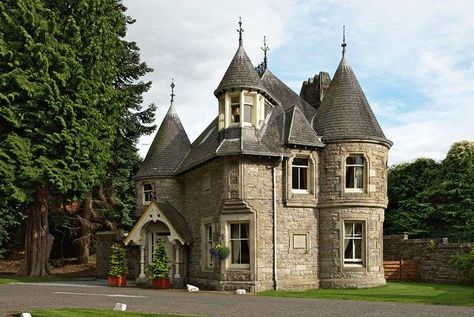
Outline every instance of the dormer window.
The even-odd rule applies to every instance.
[[[228,92],[222,97],[219,100],[219,130],[231,127],[252,127],[259,128],[259,122],[263,122],[265,113],[265,99],[262,95],[255,91],[243,90],[239,92],[234,91]]]
[[[144,183],[143,186],[143,204],[146,204],[151,202],[154,198],[154,189],[153,184],[149,183]]]

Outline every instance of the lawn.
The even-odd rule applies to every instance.
[[[30,277],[26,276],[6,275],[0,275],[0,284],[24,283],[45,282],[54,282],[67,280],[65,278],[61,277],[52,276],[48,277]],[[67,279],[70,280],[72,279]]]
[[[106,310],[86,309],[62,308],[60,309],[49,309],[35,310],[30,312],[32,316],[37,317],[82,317],[86,316],[103,317],[113,317],[117,316],[132,317],[186,317],[183,315],[155,314],[146,313],[126,312]]]
[[[410,303],[445,305],[474,306],[474,286],[447,284],[424,283],[418,282],[389,282],[386,286],[364,289],[322,289],[298,292],[294,291],[266,291],[259,294],[264,296],[287,297],[312,298],[341,299],[363,301],[380,301]]]

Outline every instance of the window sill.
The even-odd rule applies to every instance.
[[[248,271],[250,270],[250,266],[249,264],[247,265],[234,265],[236,264],[229,266],[229,270],[234,271]]]
[[[345,192],[348,193],[364,193],[365,191],[365,189],[359,189],[349,188],[345,188]]]
[[[354,264],[348,263],[344,263],[343,268],[344,271],[349,272],[359,272],[366,271],[366,267],[362,264],[352,263]]]

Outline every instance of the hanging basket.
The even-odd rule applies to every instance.
[[[230,249],[227,247],[220,244],[217,244],[217,245],[209,250],[212,256],[217,257],[221,260],[225,260],[230,254]]]

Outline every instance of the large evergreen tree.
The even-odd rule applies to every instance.
[[[0,173],[9,177],[1,186],[14,192],[28,202],[28,208],[25,243],[25,261],[21,273],[31,275],[47,275],[49,254],[53,240],[48,229],[48,204],[51,194],[71,192],[80,194],[86,192],[99,183],[109,159],[117,123],[124,106],[115,85],[118,72],[118,59],[124,46],[119,36],[125,31],[125,16],[115,0],[40,1],[32,0],[7,0],[0,3],[0,133]]]

